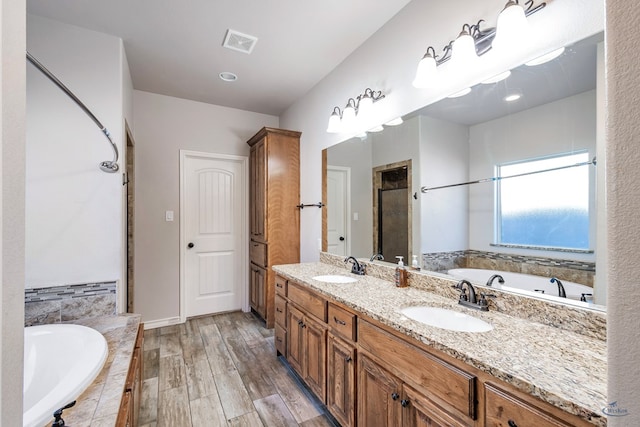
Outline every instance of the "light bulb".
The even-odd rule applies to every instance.
[[[345,107],[343,111],[342,120],[342,132],[349,132],[354,130],[356,126],[356,122],[355,101],[351,98],[348,103]]]
[[[460,69],[473,63],[477,58],[477,54],[475,48],[475,42],[473,38],[465,28],[454,42],[452,47],[451,62],[456,64],[456,66]]]
[[[525,15],[525,10],[516,1],[510,0],[500,14],[497,21],[496,31],[496,35],[492,43],[492,48],[498,50],[505,52],[517,49],[521,49],[528,40],[529,25]]]
[[[426,88],[434,85],[436,80],[437,74],[437,66],[436,61],[434,57],[429,50],[427,52],[420,61],[417,68],[416,75],[413,82],[413,86],[417,88]]]
[[[366,120],[371,114],[373,106],[373,101],[371,97],[366,93],[360,100],[358,106],[358,118]]]
[[[341,129],[341,121],[338,107],[335,107],[334,110],[331,115],[328,123],[327,130],[328,133],[340,133]]]

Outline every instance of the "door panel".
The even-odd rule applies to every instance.
[[[184,159],[182,212],[183,240],[185,247],[181,249],[184,257],[184,303],[186,317],[240,309],[242,305],[242,291],[246,277],[243,245],[244,237],[244,221],[246,185],[244,160],[238,159],[215,158],[204,155],[186,155]]]
[[[337,169],[332,169],[328,166],[327,171],[327,237],[328,245],[327,252],[344,256],[349,252],[348,237],[348,209],[349,205],[348,200],[349,182],[347,170]]]

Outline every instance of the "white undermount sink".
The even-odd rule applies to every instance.
[[[464,332],[486,332],[493,329],[492,325],[478,318],[452,310],[441,308],[425,306],[415,306],[402,309],[400,312],[404,315],[409,318],[427,325],[449,330]]]
[[[338,275],[319,275],[321,276],[316,276],[312,279],[327,283],[344,283],[342,284],[351,283],[355,283],[357,280],[354,278],[346,276]]]

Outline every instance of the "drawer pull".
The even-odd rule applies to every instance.
[[[282,338],[278,337],[277,340],[278,342],[282,342]]]
[[[392,401],[393,400],[395,401],[399,398],[399,394],[395,392],[391,394]]]
[[[281,288],[283,287],[280,283],[276,283],[276,287]]]
[[[512,420],[508,420],[508,423],[509,427],[518,427],[516,423]]]
[[[344,326],[347,324],[346,322],[341,320],[334,316],[334,321],[338,324]]]
[[[348,363],[351,362],[353,360],[351,356],[346,356],[344,360],[346,360],[344,361]]]
[[[404,398],[401,402],[402,407],[406,407],[405,408],[409,406],[409,400],[405,399]]]
[[[278,308],[276,308],[276,311],[279,313],[283,313],[282,309]]]

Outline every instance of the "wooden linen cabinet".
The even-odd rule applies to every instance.
[[[273,265],[299,263],[299,230],[300,226],[298,206],[300,202],[299,186],[299,146],[300,132],[264,127],[246,142],[250,147],[250,206],[249,210],[250,234],[249,250],[250,260],[250,276],[249,291],[251,308],[265,320],[267,328],[273,328],[275,324],[275,274],[271,268]]]

